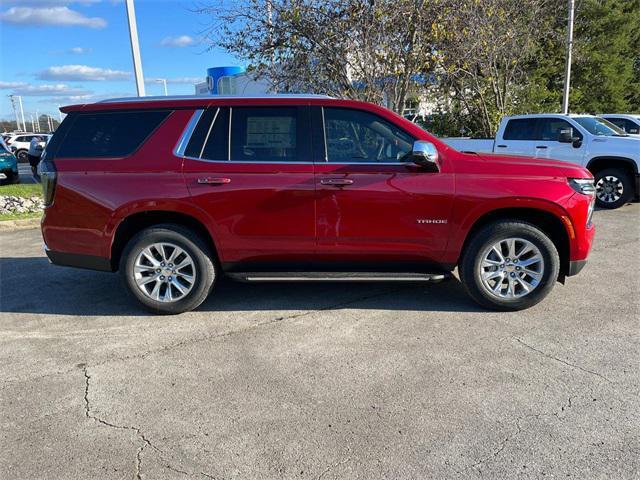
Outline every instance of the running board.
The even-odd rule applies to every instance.
[[[428,282],[436,283],[444,280],[451,274],[445,273],[389,273],[367,272],[341,272],[337,273],[331,272],[246,272],[242,273],[228,273],[225,275],[237,280],[249,282],[323,282],[327,281],[334,282],[346,281],[351,282]]]

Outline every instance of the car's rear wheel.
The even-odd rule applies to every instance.
[[[179,225],[163,224],[143,230],[130,240],[124,249],[120,263],[120,271],[124,282],[131,294],[146,307],[156,313],[169,314],[176,314],[195,309],[206,299],[213,286],[216,276],[216,269],[210,250],[204,241],[192,231]]]
[[[618,208],[630,201],[634,193],[634,187],[632,178],[627,171],[617,168],[609,168],[596,173],[594,181],[596,190],[596,204],[600,207],[610,209]]]
[[[495,222],[481,229],[471,240],[465,249],[459,267],[460,278],[467,291],[476,302],[485,307],[500,310],[519,310],[531,307],[546,297],[553,287],[558,277],[560,261],[556,247],[548,236],[534,225],[522,221],[513,220]]]

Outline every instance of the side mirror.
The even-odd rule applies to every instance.
[[[439,158],[438,152],[434,144],[430,142],[418,140],[414,142],[411,156],[412,162],[430,172],[439,172],[438,158]]]

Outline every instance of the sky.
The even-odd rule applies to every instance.
[[[0,0],[0,119],[15,119],[8,94],[21,95],[27,124],[31,113],[48,114],[58,118],[58,106],[79,103],[89,103],[106,98],[133,96],[136,92],[125,2],[120,0]],[[143,69],[147,95],[163,95],[163,86],[154,79],[167,78],[169,94],[194,94],[194,84],[205,79],[207,68],[215,66],[240,65],[245,63],[219,49],[207,50],[208,45],[202,38],[208,18],[192,11],[196,4],[193,0],[135,0],[135,6]]]

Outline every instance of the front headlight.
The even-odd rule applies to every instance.
[[[591,196],[595,195],[595,188],[593,179],[579,178],[568,178],[568,182],[571,187],[577,192],[582,194]]]

